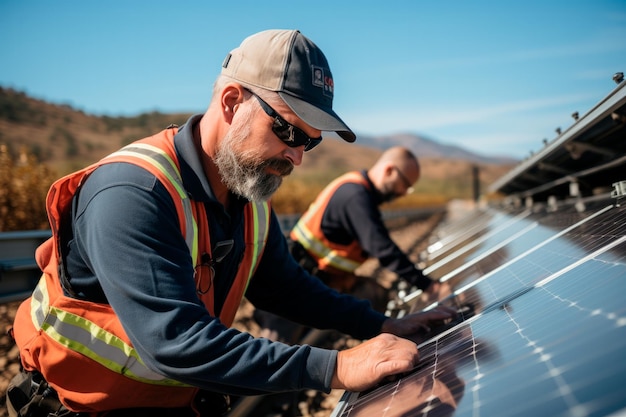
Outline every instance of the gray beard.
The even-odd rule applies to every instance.
[[[265,168],[270,167],[278,170],[282,175],[288,175],[294,167],[289,161],[276,159],[265,161],[260,161],[249,153],[245,151],[238,153],[234,150],[234,145],[241,143],[247,138],[250,130],[248,124],[242,127],[232,129],[222,141],[220,148],[216,152],[214,162],[217,167],[223,182],[230,191],[251,201],[266,201],[273,195],[282,183],[282,176],[267,173]]]
[[[255,164],[245,164],[240,161],[241,157],[228,150],[217,152],[214,162],[218,168],[222,181],[230,191],[251,201],[265,201],[269,199],[279,187],[283,181],[281,177],[263,172],[263,168]]]

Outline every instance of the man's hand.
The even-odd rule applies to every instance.
[[[334,389],[342,389],[356,392],[363,391],[374,386],[384,378],[388,376],[404,372],[410,371],[418,361],[418,349],[415,343],[387,333],[383,333],[350,349],[344,350],[338,353],[337,363],[331,386]]]
[[[385,333],[390,333],[399,336],[404,337],[413,335],[419,331],[429,332],[431,327],[442,324],[446,321],[455,318],[457,314],[456,310],[449,307],[440,305],[431,310],[414,313],[405,316],[401,318],[389,318],[383,322],[381,331]]]

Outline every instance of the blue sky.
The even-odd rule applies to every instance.
[[[40,99],[69,105],[93,114],[131,115],[154,110],[165,112],[203,112],[209,102],[212,84],[228,51],[253,32],[273,28],[299,29],[321,47],[329,60],[336,87],[334,108],[357,134],[416,133],[486,155],[505,155],[521,158],[541,148],[543,139],[554,139],[557,126],[564,130],[573,123],[572,112],[584,114],[614,89],[613,73],[626,71],[626,0],[426,1],[273,1],[241,0],[237,1],[27,0],[0,0],[0,86],[17,89]]]

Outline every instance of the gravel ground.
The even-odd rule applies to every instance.
[[[344,391],[334,390],[328,395],[312,391],[304,392],[289,396],[277,396],[268,401],[256,402],[256,399],[243,399],[235,403],[239,416],[278,417],[306,416],[315,417],[328,417],[336,406]],[[7,417],[5,393],[10,379],[19,371],[18,356],[18,351],[12,340],[7,334],[7,330],[11,327],[19,302],[0,305],[0,350],[1,354],[0,359],[0,417]],[[434,215],[429,219],[400,226],[391,232],[392,237],[397,244],[408,253],[414,262],[418,262],[418,255],[426,246],[428,236],[441,219],[441,215]],[[261,330],[252,317],[255,308],[245,301],[237,315],[234,327],[257,336]],[[395,279],[395,276],[380,268],[377,261],[371,260],[362,265],[357,272],[361,275],[375,278],[384,287],[389,288]],[[340,350],[356,345],[358,341],[339,334],[330,334],[319,343],[323,346]],[[245,409],[244,404],[248,406],[247,410],[253,410],[245,414],[240,410]]]
[[[3,417],[8,416],[5,404],[6,399],[5,395],[10,379],[19,372],[18,354],[18,350],[12,339],[7,333],[8,329],[11,328],[19,302],[11,302],[13,303],[0,304],[0,351],[2,354],[0,357],[0,416]]]

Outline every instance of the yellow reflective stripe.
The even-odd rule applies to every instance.
[[[131,379],[148,384],[171,386],[189,386],[180,382],[165,377],[151,370],[142,362],[134,348],[115,335],[101,328],[90,321],[79,316],[57,308],[51,308],[41,329],[53,339],[70,350],[80,353],[110,370]]]
[[[258,262],[260,254],[264,247],[269,232],[270,214],[269,206],[267,202],[251,202],[252,216],[252,224],[254,232],[254,244],[252,248],[253,252],[246,284],[246,290]]]
[[[170,386],[190,386],[165,377],[151,370],[142,362],[135,349],[120,338],[98,326],[89,320],[55,307],[49,308],[48,295],[45,279],[43,276],[34,292],[31,304],[31,315],[35,327],[46,333],[50,338],[68,349],[83,355],[112,371],[134,380],[148,384]]]
[[[365,184],[367,187],[367,183],[359,172],[354,171],[347,173],[332,181],[314,201],[296,224],[292,230],[303,247],[314,254],[317,258],[337,269],[349,272],[354,272],[360,265],[360,263],[345,257],[338,255],[336,250],[330,248],[317,238],[313,234],[306,225],[316,214],[319,209],[321,202],[329,200],[331,194],[340,186],[346,183],[353,182]]]
[[[185,215],[185,219],[186,231],[185,240],[192,257],[193,266],[197,264],[198,254],[198,234],[197,225],[192,211],[191,202],[184,188],[181,176],[177,166],[168,154],[161,149],[152,145],[135,143],[127,146],[103,159],[116,156],[130,156],[142,159],[156,167],[160,172],[164,174],[177,191],[182,202]]]
[[[47,295],[47,287],[45,274],[41,276],[41,277],[38,283],[33,292],[31,299],[31,319],[35,328],[40,329],[44,321],[46,313],[49,308],[49,299]]]
[[[311,252],[318,258],[323,260],[333,267],[348,272],[353,272],[361,264],[352,260],[339,255],[338,255],[336,251],[327,247],[323,242],[313,236],[306,226],[304,221],[302,219],[296,223],[293,230],[298,240],[304,248]]]

